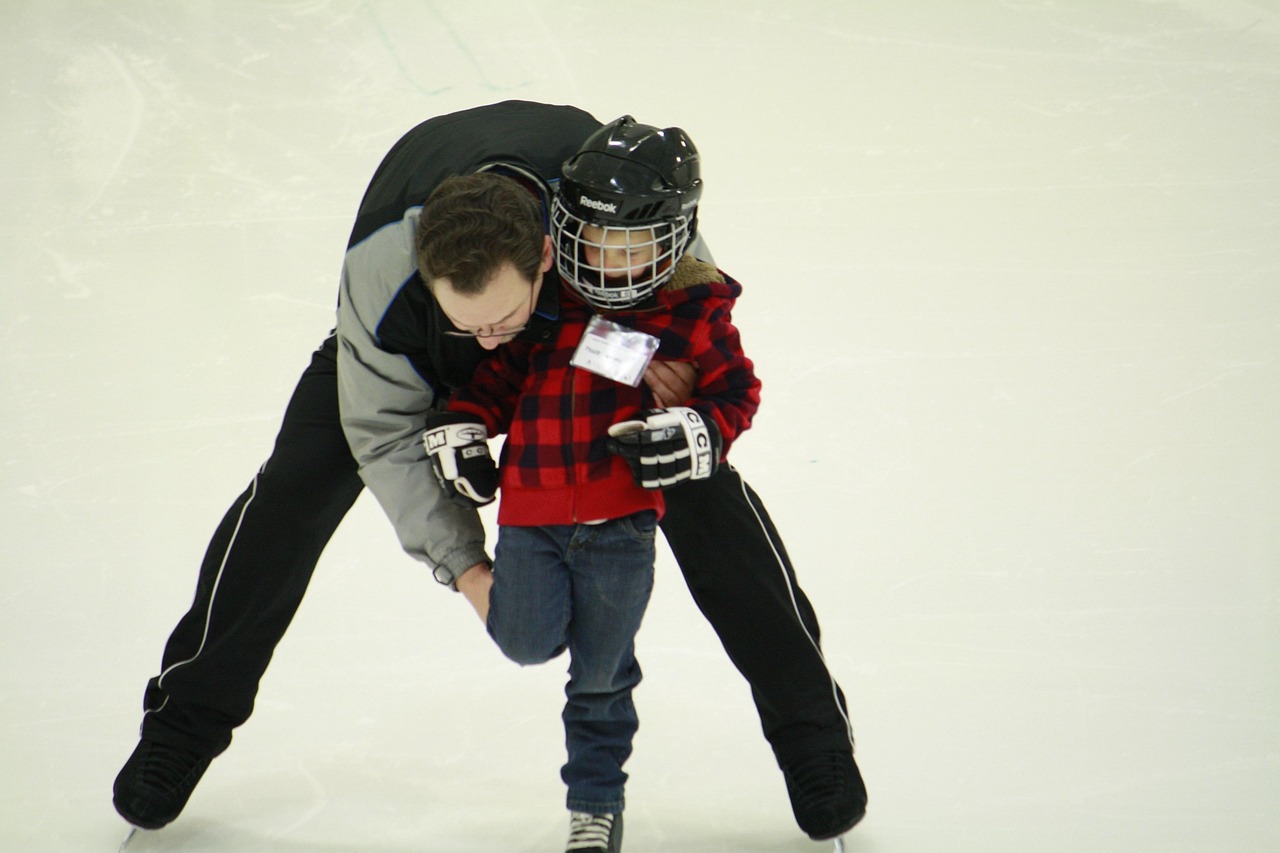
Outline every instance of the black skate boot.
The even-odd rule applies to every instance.
[[[178,817],[210,763],[211,758],[190,750],[144,738],[140,742],[116,778],[113,790],[113,803],[119,814],[132,825],[147,830],[159,829]]]
[[[814,840],[826,840],[836,838],[849,830],[864,817],[867,801],[866,787],[851,753],[845,749],[818,753],[789,761],[781,766],[797,824]]]
[[[621,813],[614,815],[595,815],[572,811],[570,835],[564,853],[620,853],[623,831],[623,817]]]

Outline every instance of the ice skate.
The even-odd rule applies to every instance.
[[[836,840],[859,822],[865,814],[867,799],[866,788],[850,751],[836,750],[807,756],[789,761],[781,765],[796,821],[800,828],[814,840]]]
[[[609,815],[595,815],[572,811],[570,834],[564,853],[620,853],[623,831],[623,814]]]
[[[113,803],[119,814],[134,827],[151,830],[165,826],[179,815],[209,765],[211,758],[181,747],[161,743],[143,738],[117,776],[113,790]]]

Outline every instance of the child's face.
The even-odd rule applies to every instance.
[[[655,258],[656,243],[653,229],[636,230],[608,229],[592,225],[584,225],[581,234],[583,251],[587,265],[601,269],[607,278],[642,277],[649,272]]]

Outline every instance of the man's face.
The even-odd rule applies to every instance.
[[[549,237],[544,243],[543,264],[533,281],[528,280],[509,262],[502,265],[479,294],[459,294],[446,277],[430,281],[430,288],[443,312],[458,332],[467,337],[474,337],[483,348],[491,350],[513,339],[527,324],[532,314],[545,274],[552,264],[551,243]]]

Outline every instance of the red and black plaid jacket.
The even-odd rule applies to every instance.
[[[606,451],[607,427],[657,405],[643,381],[636,389],[570,365],[570,361],[594,311],[561,285],[560,302],[562,324],[554,341],[538,344],[517,339],[501,347],[477,368],[469,385],[453,394],[448,409],[480,417],[491,435],[508,433],[503,451],[499,524],[517,526],[576,523],[621,517],[644,509],[664,510],[662,493],[637,487],[624,460]],[[725,453],[739,434],[747,429],[759,403],[760,383],[740,346],[739,333],[731,322],[731,310],[742,286],[708,264],[687,257],[681,261],[675,280],[660,292],[654,309],[610,312],[607,319],[654,336],[660,341],[655,360],[690,361],[697,367],[696,387],[689,405],[715,421],[721,432]],[[544,286],[560,285],[548,275]]]

